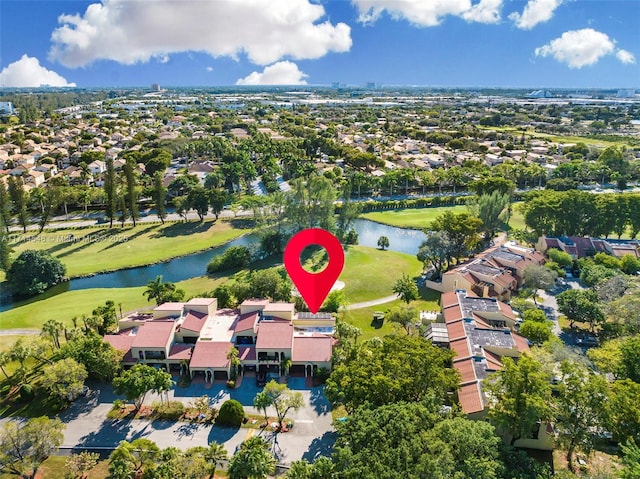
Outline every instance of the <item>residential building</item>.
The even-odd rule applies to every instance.
[[[569,237],[563,236],[541,236],[536,245],[536,249],[543,254],[550,248],[555,248],[570,254],[573,259],[583,258],[588,256],[592,256],[601,252],[620,258],[628,253],[640,259],[640,240],[618,240],[573,236]]]
[[[510,306],[493,298],[479,297],[464,290],[443,293],[441,300],[443,316],[448,336],[446,340],[440,335],[439,344],[447,342],[449,347],[456,355],[453,361],[454,368],[460,373],[461,381],[458,391],[458,400],[464,413],[473,419],[483,419],[487,413],[490,401],[483,387],[483,381],[493,373],[503,369],[503,357],[509,357],[515,360],[523,353],[529,351],[529,344],[527,339],[513,331],[515,317]],[[539,424],[530,438],[517,440],[515,446],[547,450],[551,450],[553,443],[552,429],[546,424]]]
[[[426,281],[425,285],[442,293],[451,292],[461,289],[468,290],[481,297],[490,297],[505,301],[509,301],[513,293],[521,286],[523,273],[525,267],[532,264],[540,264],[544,263],[544,257],[533,249],[520,246],[512,242],[490,248],[472,259],[453,268],[443,274],[441,281]]]
[[[105,340],[124,353],[123,365],[128,366],[138,363],[158,365],[170,370],[188,371],[191,377],[201,376],[206,381],[229,378],[231,371],[229,352],[233,347],[237,348],[240,362],[239,372],[243,374],[259,370],[280,375],[286,362],[292,375],[314,376],[320,368],[330,369],[334,339],[335,319],[328,313],[296,313],[293,303],[272,303],[265,299],[252,299],[244,301],[237,310],[217,308],[217,300],[209,298],[194,298],[187,302],[169,302],[158,306],[149,313],[135,313],[120,320],[118,334],[105,335]]]

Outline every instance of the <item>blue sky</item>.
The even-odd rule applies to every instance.
[[[75,85],[79,87],[146,86],[156,82],[164,86],[210,86],[250,84],[294,84],[327,85],[336,82],[354,86],[373,81],[382,85],[411,85],[469,87],[640,88],[640,0],[194,0],[104,0],[100,1],[52,0],[0,0],[0,86]]]

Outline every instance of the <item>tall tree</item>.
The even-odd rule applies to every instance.
[[[215,219],[217,220],[225,205],[227,201],[227,195],[226,191],[222,189],[217,188],[209,190],[208,195],[209,205],[211,208],[213,214],[215,215]]]
[[[29,195],[24,189],[24,184],[21,177],[14,178],[13,176],[9,176],[8,183],[8,189],[9,195],[12,201],[12,212],[17,216],[18,222],[22,227],[25,234],[28,224],[29,217],[28,210]]]
[[[136,364],[130,369],[125,371],[119,376],[113,379],[114,393],[124,395],[127,400],[132,400],[136,409],[139,410],[143,403],[147,393],[156,389],[157,385],[163,383],[166,378],[170,381],[171,377],[169,373],[143,364]]]
[[[167,189],[163,183],[163,175],[161,171],[156,171],[153,177],[153,198],[156,210],[156,214],[163,224],[166,217],[166,212],[165,205]]]
[[[575,322],[587,322],[591,325],[591,329],[594,330],[596,324],[604,321],[605,317],[597,301],[597,295],[595,291],[570,289],[559,294],[556,298],[559,311],[566,316],[570,323],[570,328],[574,328]]]
[[[6,233],[9,233],[9,229],[11,224],[12,217],[11,208],[11,199],[9,194],[4,184],[5,183],[0,183],[0,228],[4,229]]]
[[[505,210],[509,204],[509,195],[498,191],[494,191],[490,194],[483,194],[479,196],[475,202],[468,203],[468,209],[472,215],[479,218],[482,222],[481,228],[485,235],[485,241],[489,241],[493,237],[503,221],[506,219],[504,214]]]
[[[239,449],[231,458],[228,469],[229,479],[265,479],[270,475],[274,473],[276,461],[271,453],[269,444],[263,439],[257,436],[253,436],[242,443]]]
[[[433,397],[440,401],[445,401],[449,397],[450,391],[457,387],[459,380],[457,372],[449,367],[454,354],[450,351],[438,348],[419,335],[389,335],[382,337],[381,342],[360,344],[356,343],[359,330],[349,331],[346,324],[339,326],[341,342],[346,342],[345,346],[336,351],[337,362],[326,384],[325,393],[328,399],[335,404],[343,404],[348,412],[353,412],[357,407],[365,405],[372,408],[385,404],[403,401],[420,401],[428,397]]]
[[[136,170],[137,165],[134,158],[128,157],[123,168],[124,170],[126,182],[126,200],[128,207],[130,216],[133,222],[133,226],[136,227],[136,221],[139,216],[137,203],[138,199],[137,177]]]
[[[41,379],[42,386],[48,391],[50,395],[55,397],[62,402],[75,399],[81,392],[84,386],[84,383],[87,377],[87,371],[83,365],[70,358],[65,358],[44,367]]]
[[[121,479],[125,479],[133,477],[143,477],[144,472],[153,473],[160,458],[160,450],[156,443],[146,438],[139,438],[129,442],[125,440],[120,442],[117,448],[113,451],[109,457],[109,467],[110,477]]]
[[[273,380],[265,385],[263,392],[268,396],[271,406],[275,409],[280,431],[283,427],[283,423],[287,413],[292,410],[297,410],[304,406],[304,400],[301,392],[288,389],[286,384],[280,384]]]
[[[189,192],[188,197],[189,206],[196,211],[201,222],[204,221],[204,217],[208,212],[209,204],[209,200],[208,195],[206,190],[200,186],[194,188]]]
[[[480,240],[479,232],[483,222],[478,218],[472,216],[467,213],[455,213],[447,211],[440,215],[430,224],[429,229],[433,231],[445,231],[451,243],[451,256],[458,260],[470,252],[479,244]]]
[[[0,434],[0,471],[6,472],[30,479],[35,478],[36,474],[41,463],[55,451],[62,443],[64,426],[58,418],[53,419],[44,416],[30,419],[24,424],[12,420],[5,423]]]
[[[434,274],[432,275],[432,279],[438,279],[443,271],[447,269],[452,253],[452,244],[446,231],[434,231],[428,233],[427,238],[420,246],[417,256],[418,260],[424,263],[426,267],[430,263],[434,270]]]
[[[7,280],[11,289],[16,296],[32,296],[41,293],[64,280],[66,271],[64,265],[58,260],[45,251],[33,250],[25,250],[15,259],[7,272]]]
[[[505,431],[511,438],[511,445],[521,438],[530,438],[534,428],[552,418],[550,379],[535,359],[526,354],[521,357],[517,363],[508,357],[503,358],[504,369],[491,375],[485,382],[485,386],[494,400],[489,411],[489,419],[497,428]]]
[[[594,431],[602,430],[603,422],[603,416],[602,412],[607,399],[608,385],[604,376],[597,374],[573,362],[563,361],[560,366],[561,378],[558,385],[557,414],[555,423],[559,441],[566,449],[566,458],[570,470],[574,471],[573,457],[576,451],[580,451],[589,454],[594,446],[596,438]]]
[[[104,184],[103,186],[105,194],[105,215],[108,219],[110,228],[113,227],[113,221],[116,216],[117,211],[118,187],[118,183],[116,177],[113,158],[111,156],[107,156],[106,161],[106,170],[104,176]]]
[[[60,348],[60,335],[64,330],[64,323],[54,319],[50,319],[43,323],[41,330],[43,335],[50,338],[55,348],[58,349]]]
[[[419,292],[416,284],[414,280],[404,273],[401,278],[397,280],[393,287],[393,292],[399,295],[400,299],[407,304],[411,303],[410,302],[419,298]]]
[[[541,265],[532,264],[525,267],[523,270],[522,276],[523,286],[530,291],[536,305],[537,305],[537,291],[540,289],[550,289],[555,283],[557,276],[556,272]]]
[[[331,181],[323,176],[313,175],[305,179],[300,178],[291,181],[291,190],[286,199],[285,216],[290,224],[297,230],[315,227],[319,227],[331,231],[335,229],[334,203],[336,198],[336,192]]]

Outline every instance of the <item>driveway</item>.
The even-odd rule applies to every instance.
[[[537,295],[543,299],[542,307],[547,317],[553,324],[552,332],[562,340],[566,345],[575,346],[577,337],[571,333],[563,332],[559,326],[558,317],[559,315],[556,297],[560,293],[569,289],[584,289],[584,288],[578,279],[570,278],[566,282],[566,286],[557,286],[549,292],[541,290],[538,291]]]
[[[304,378],[290,378],[289,388],[302,392],[306,407],[286,415],[294,421],[294,426],[289,432],[278,434],[251,429],[237,429],[168,421],[124,420],[110,420],[106,417],[116,397],[110,385],[90,384],[91,392],[86,398],[81,398],[59,416],[66,425],[63,448],[85,447],[98,449],[103,448],[113,449],[122,440],[131,440],[143,437],[154,441],[162,448],[172,446],[184,449],[196,446],[206,446],[213,441],[223,444],[231,455],[247,437],[261,434],[273,444],[273,450],[280,464],[288,464],[292,461],[304,458],[311,462],[317,457],[329,453],[335,441],[335,433],[332,425],[331,408],[323,393],[323,387],[306,388]],[[231,398],[238,400],[249,414],[263,414],[253,408],[253,399],[258,390],[253,377],[245,377],[238,388],[229,391],[224,384],[209,384],[194,382],[187,388],[176,388],[169,392],[169,400],[178,400],[186,404],[205,394],[212,398],[213,406],[219,408],[223,402]],[[145,399],[146,405],[160,398],[150,393]],[[275,410],[268,410],[269,415],[275,416]]]

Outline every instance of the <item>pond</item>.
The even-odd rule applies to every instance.
[[[159,275],[163,276],[163,281],[178,282],[206,274],[206,266],[213,257],[222,253],[231,246],[248,246],[257,245],[259,238],[257,234],[247,234],[224,245],[201,252],[175,258],[166,262],[107,273],[99,274],[89,277],[73,279],[66,283],[57,286],[48,294],[58,294],[66,291],[97,288],[120,288],[144,286]],[[418,230],[404,229],[360,219],[354,223],[354,228],[359,236],[359,244],[371,247],[376,247],[379,236],[386,236],[389,240],[389,250],[410,254],[416,254],[421,243],[426,237],[424,233]],[[0,311],[6,311],[14,308],[14,303],[0,304]]]

